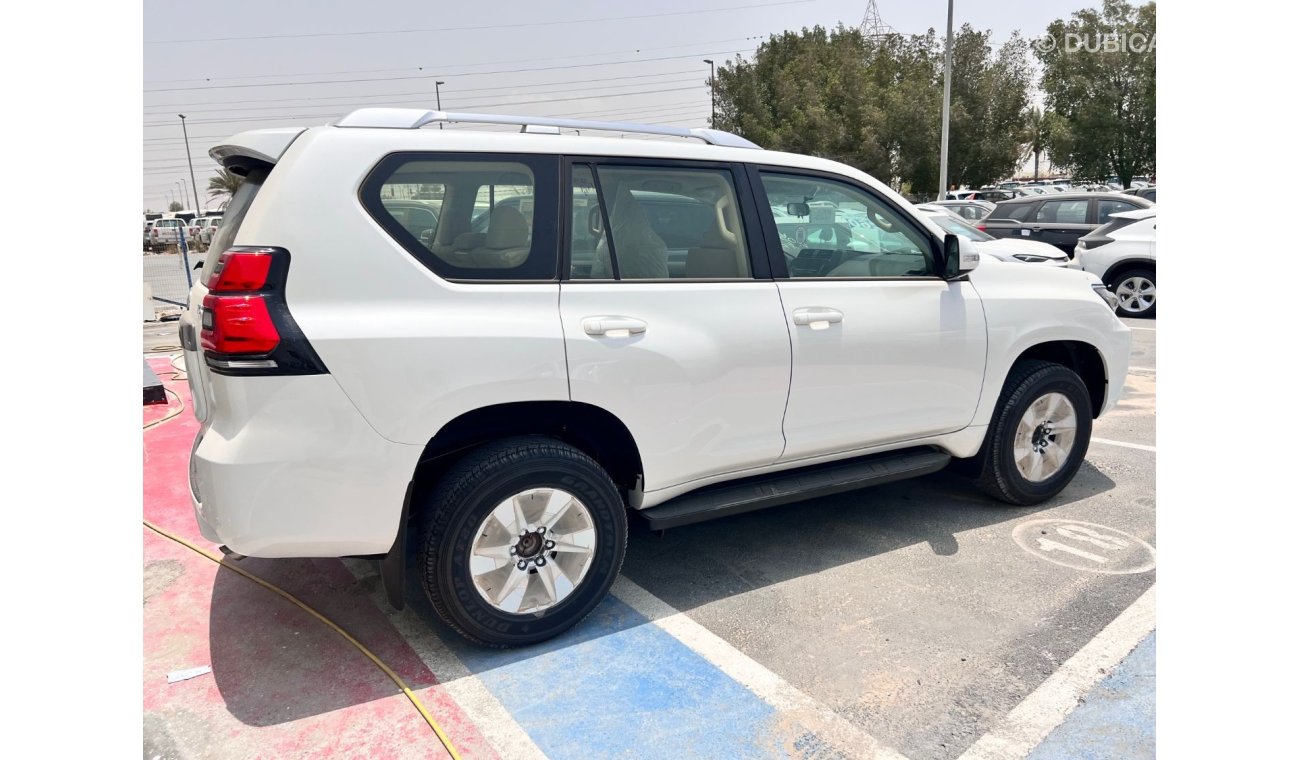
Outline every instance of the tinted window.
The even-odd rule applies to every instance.
[[[1087,224],[1088,200],[1051,200],[1043,203],[1039,208],[1035,217],[1035,222],[1050,224]]]
[[[761,176],[768,205],[773,213],[790,277],[902,277],[931,275],[929,237],[881,200],[850,184],[819,178],[763,172]]]
[[[556,273],[557,252],[553,214],[537,214],[536,209],[554,209],[556,158],[547,156],[496,156],[480,154],[395,154],[381,162],[362,189],[363,204],[384,230],[420,261],[443,278],[466,280],[552,280]]]
[[[571,277],[578,279],[659,280],[668,279],[746,279],[751,278],[746,239],[730,170],[665,167],[633,167],[599,164],[593,178],[590,166],[574,165],[572,185],[573,231],[571,246]]]
[[[1124,201],[1105,199],[1099,199],[1097,208],[1098,212],[1098,222],[1103,223],[1108,222],[1113,214],[1122,212],[1135,210],[1139,208],[1136,204],[1129,203]]]
[[[1036,205],[1032,203],[1005,203],[998,205],[990,215],[990,219],[1009,219],[1023,222],[1027,220],[1031,211]]]

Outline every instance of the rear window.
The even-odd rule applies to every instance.
[[[555,219],[558,161],[554,156],[517,155],[407,153],[390,155],[377,166],[361,189],[362,204],[386,233],[434,273],[449,280],[544,281],[556,279],[558,256]]]
[[[206,282],[222,252],[231,246],[248,210],[261,187],[270,169],[258,168],[250,171],[225,208],[224,223],[220,223],[215,231],[205,259],[201,273],[201,281]]]

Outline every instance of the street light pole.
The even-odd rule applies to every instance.
[[[441,112],[440,91],[440,86],[446,82],[443,81],[435,81],[435,88],[437,110]],[[443,123],[440,121],[438,125],[440,131],[443,129]]]
[[[178,188],[177,196],[183,205],[188,205],[188,194],[184,187],[183,180],[178,180],[173,182]]]
[[[185,120],[186,118],[184,114],[177,114],[181,120],[185,142],[191,180],[193,190],[194,208],[196,215],[201,215],[200,210],[200,202],[197,189],[190,150],[190,146],[188,140],[188,135]]]
[[[954,0],[948,0],[947,29],[945,57],[944,91],[942,113],[941,144],[940,186],[937,200],[944,200],[947,192],[948,180],[948,153],[951,87],[953,56],[952,48],[953,42],[953,12]]]
[[[711,110],[711,118],[710,127],[716,128],[716,93],[715,72],[714,61],[711,59],[703,59],[703,62],[710,64],[710,78]]]

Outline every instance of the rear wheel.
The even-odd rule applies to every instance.
[[[1083,461],[1091,435],[1092,413],[1090,397],[1082,380],[1075,372],[1059,364],[1041,361],[1025,361],[1014,367],[1005,385],[986,440],[977,485],[990,496],[1012,504],[1025,506],[1040,503],[1058,494],[1072,479]]]
[[[1115,280],[1114,291],[1119,300],[1117,312],[1121,317],[1145,317],[1154,315],[1156,307],[1156,276],[1154,270],[1144,269],[1131,269],[1120,274]]]
[[[502,647],[532,644],[554,637],[579,622],[605,597],[621,566],[626,548],[627,525],[624,505],[610,478],[596,462],[579,450],[555,439],[529,437],[504,440],[478,449],[450,469],[433,491],[417,528],[421,546],[419,560],[423,588],[439,617],[465,637],[485,646]]]

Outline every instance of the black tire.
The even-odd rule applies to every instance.
[[[1059,364],[1036,360],[1019,362],[1013,367],[1004,386],[979,459],[980,469],[975,485],[992,497],[1014,505],[1023,506],[1038,504],[1058,494],[1073,478],[1085,457],[1090,440],[1093,414],[1089,392],[1081,378],[1072,370]],[[1050,392],[1062,393],[1074,406],[1077,423],[1075,440],[1065,462],[1057,472],[1041,482],[1033,482],[1022,475],[1016,466],[1013,451],[1016,428],[1029,406],[1042,396]]]
[[[608,474],[589,456],[562,441],[538,436],[500,440],[471,452],[446,472],[420,509],[414,528],[419,548],[417,565],[424,591],[440,619],[463,636],[480,645],[497,648],[527,645],[550,639],[577,624],[606,596],[622,565],[626,549],[627,525],[625,506]],[[479,594],[469,573],[469,552],[478,527],[496,506],[515,493],[543,487],[562,488],[580,499],[589,512],[596,532],[596,549],[588,571],[574,590],[555,606],[536,614],[511,614],[493,607]]]
[[[1154,287],[1156,280],[1156,274],[1153,269],[1145,268],[1132,268],[1121,272],[1112,279],[1111,290],[1117,294],[1121,283],[1134,278],[1142,278],[1149,281]],[[1130,318],[1141,318],[1154,317],[1156,313],[1157,300],[1153,298],[1149,306],[1135,310],[1128,310],[1122,303],[1115,309],[1118,316]]]

